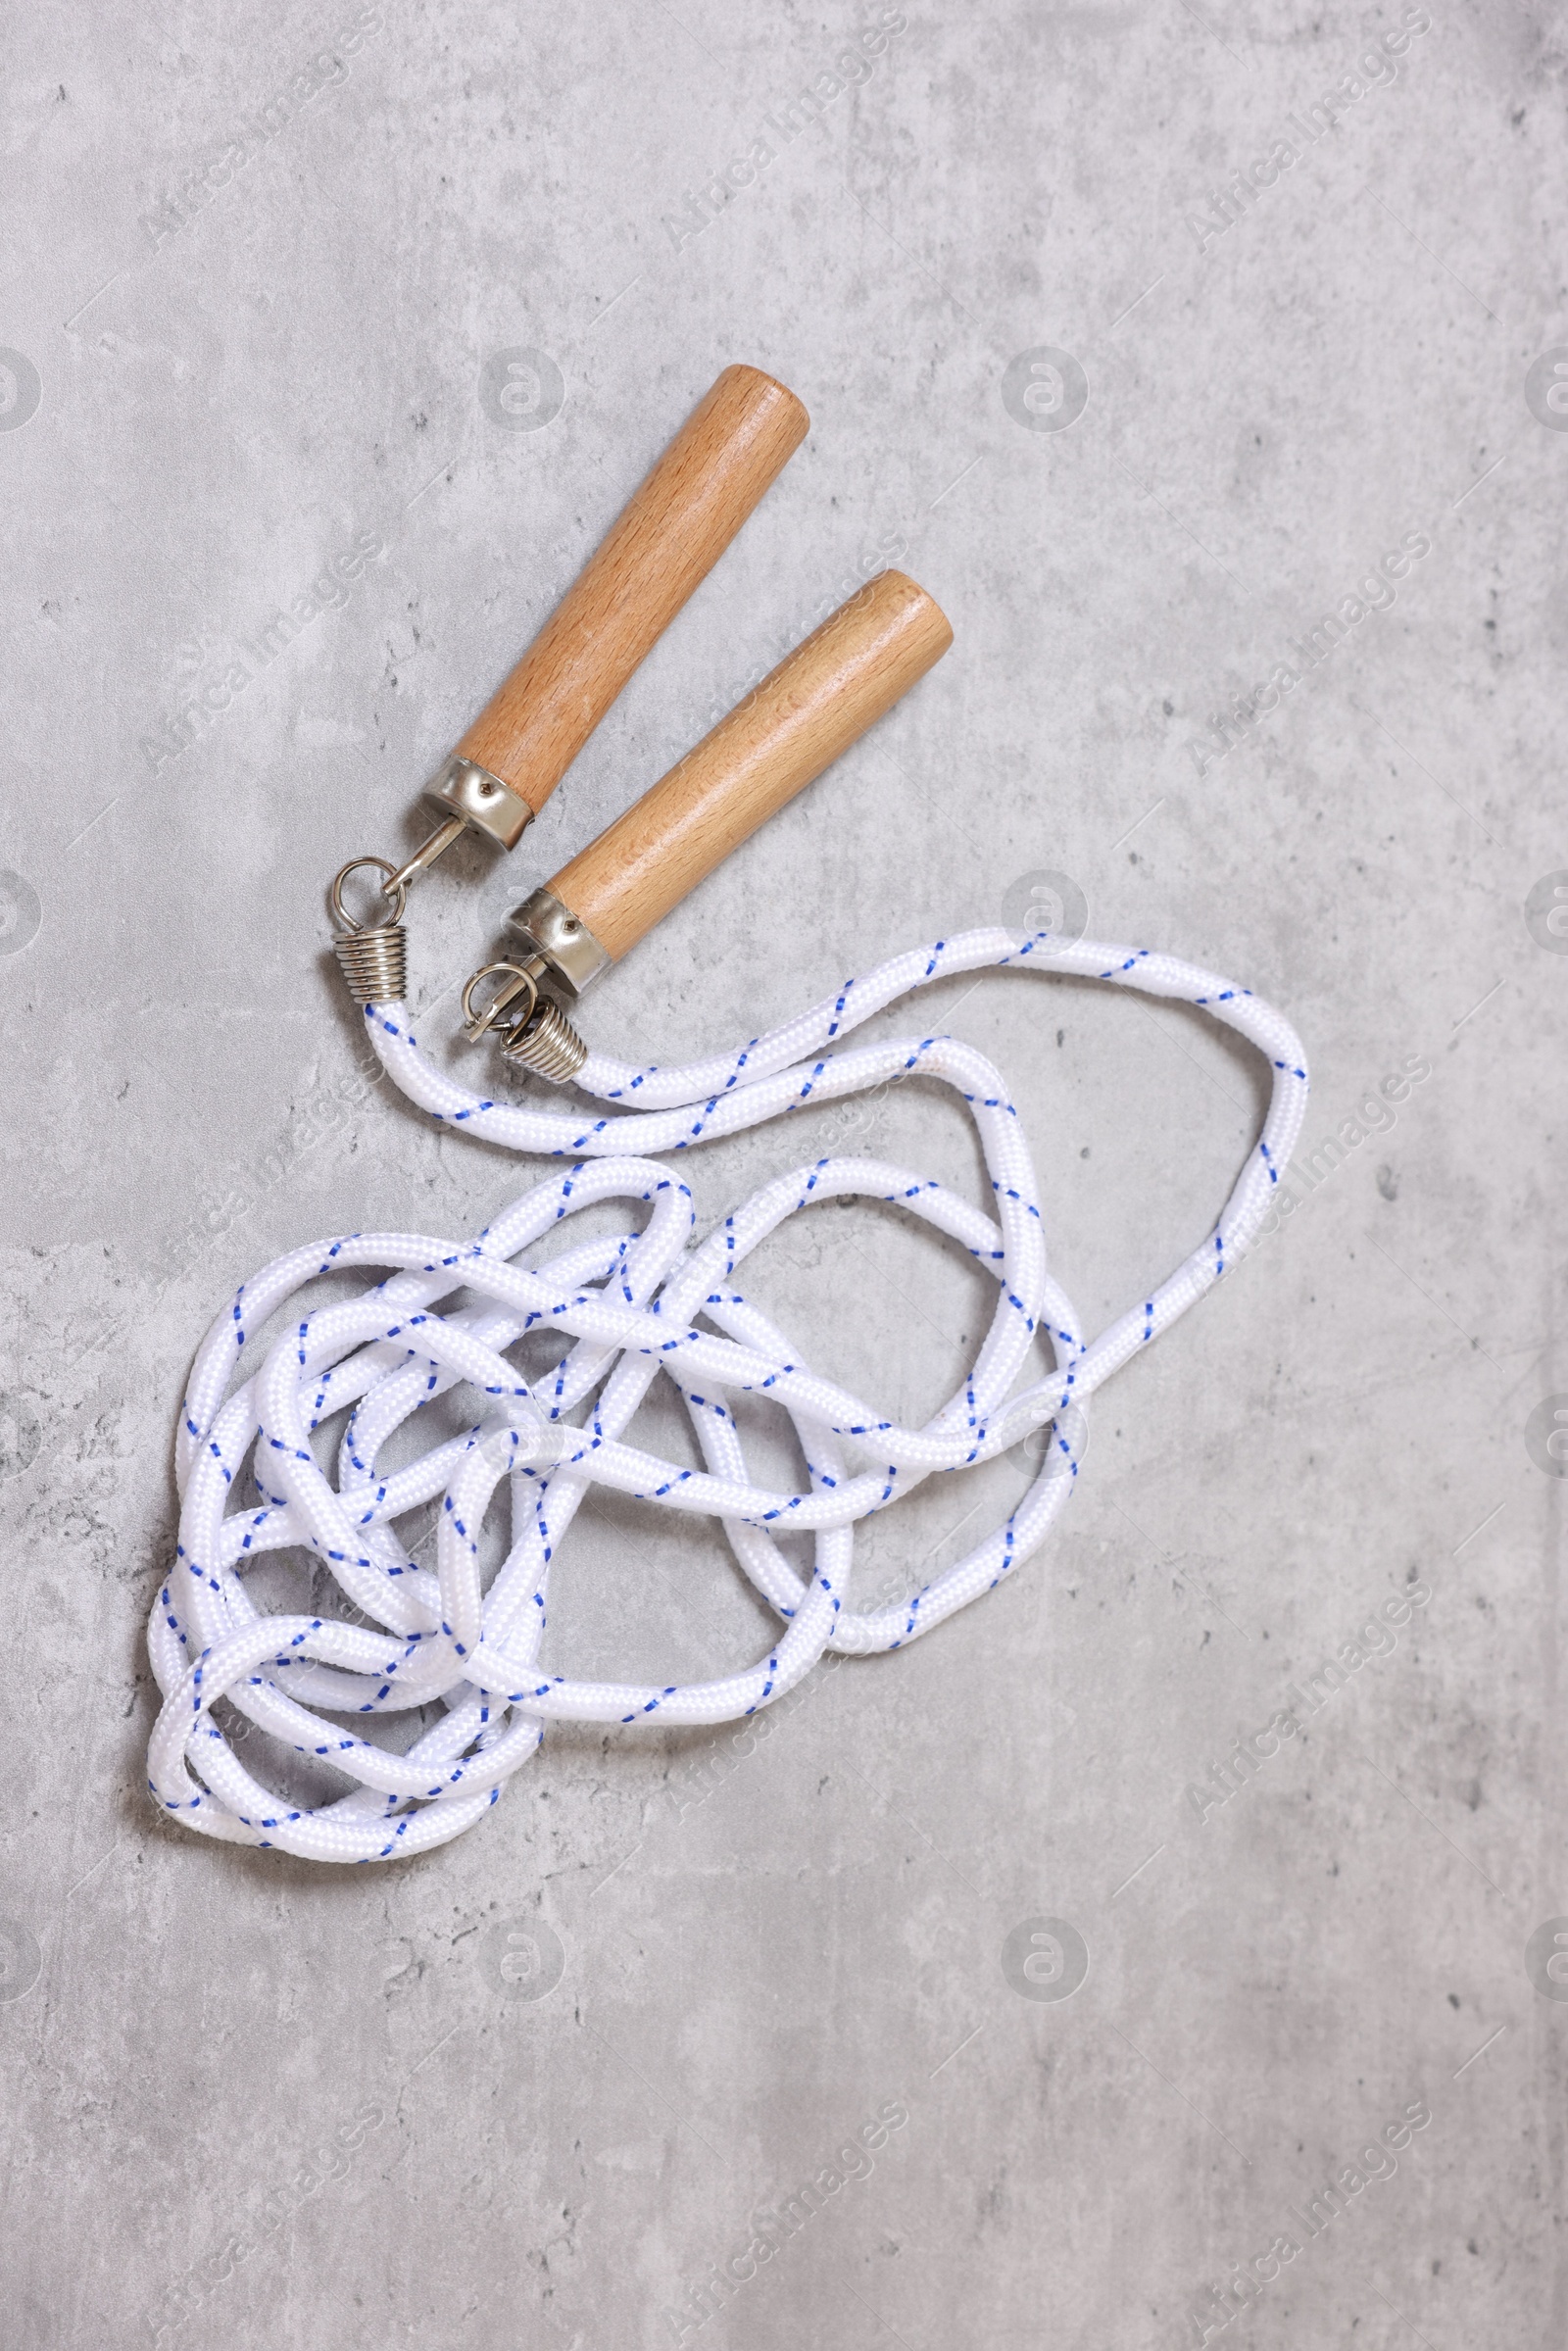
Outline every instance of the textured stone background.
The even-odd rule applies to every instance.
[[[1561,789],[1565,392],[1563,46],[1548,10],[1502,1],[1328,12],[1265,0],[920,9],[715,218],[698,193],[884,14],[719,6],[224,8],[26,11],[7,43],[0,400],[7,773],[0,941],[10,1125],[0,1369],[6,1543],[1,1982],[7,2343],[305,2346],[1145,2346],[1216,2339],[1215,2288],[1285,2234],[1301,2247],[1229,2323],[1237,2345],[1559,2345],[1566,2337],[1564,1994],[1545,1963],[1568,1901],[1560,1659],[1563,1353]],[[1312,1149],[1406,1061],[1431,1071],[1228,1284],[1104,1396],[1080,1492],[1048,1553],[922,1646],[817,1678],[753,1755],[717,1736],[556,1733],[479,1831],[414,1867],[338,1875],[200,1842],[148,1816],[141,1759],[154,1708],[141,1629],[172,1538],[170,1428],[193,1347],[239,1278],[307,1236],[406,1221],[463,1235],[519,1187],[518,1169],[370,1088],[325,949],[322,883],[343,857],[411,839],[415,795],[715,369],[737,357],[776,370],[809,405],[812,436],[509,863],[459,852],[416,904],[417,998],[432,1041],[505,908],[655,777],[858,570],[893,550],[953,615],[956,649],[918,693],[602,987],[594,1034],[667,1060],[761,1026],[885,952],[998,913],[1022,876],[1070,874],[1098,934],[1189,954],[1283,1004],[1313,1056]],[[1256,1127],[1260,1073],[1199,1018],[1061,983],[998,977],[941,989],[929,1008],[1009,1072],[1033,1135],[1058,1273],[1093,1328],[1201,1238]],[[982,1279],[869,1207],[759,1263],[758,1284],[814,1357],[902,1413],[932,1410],[961,1366]],[[573,1667],[698,1672],[756,1647],[759,1625],[716,1543],[617,1508],[588,1515],[564,1564],[554,1624]],[[694,2296],[771,2207],[885,2106],[907,2121],[702,2327]],[[1225,1803],[1187,1793],[1395,1595],[1429,1597]],[[171,724],[338,552],[368,536],[363,577],[174,753]],[[943,1480],[863,1543],[868,1582],[956,1557],[973,1495]],[[913,1085],[888,1102],[874,1148],[972,1186],[975,1161],[953,1111]],[[1396,592],[1275,700],[1253,694],[1387,553],[1423,540]],[[805,1117],[689,1166],[705,1218],[825,1134]],[[1037,1917],[1068,1922],[1090,1958],[1070,1998],[1019,1996],[1005,1938]],[[1315,2236],[1297,2215],[1408,2106],[1431,2120]],[[519,418],[481,397],[487,361],[547,352],[564,391]],[[1083,367],[1083,414],[1050,374],[1004,402],[1008,363],[1047,346]],[[1225,220],[1213,191],[1287,141],[1303,152]]]

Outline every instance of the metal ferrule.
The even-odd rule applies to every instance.
[[[548,887],[539,888],[508,917],[508,928],[519,934],[528,951],[542,958],[550,973],[573,1001],[610,962],[611,955],[582,920],[570,912]]]
[[[497,776],[470,759],[455,754],[448,758],[425,788],[425,797],[457,815],[508,851],[515,846],[534,813],[529,804]]]

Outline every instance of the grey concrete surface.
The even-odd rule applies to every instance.
[[[1299,2346],[1556,2346],[1568,2338],[1563,1641],[1563,1069],[1567,856],[1560,775],[1568,358],[1561,26],[1514,0],[1322,10],[1276,0],[877,8],[153,5],[20,14],[7,36],[0,402],[6,762],[0,981],[6,1050],[0,2012],[7,2345],[575,2347]],[[306,1237],[408,1221],[466,1234],[534,1173],[424,1123],[383,1086],[343,1090],[360,1049],[325,949],[322,885],[342,857],[413,839],[415,796],[698,394],[731,358],[776,370],[810,407],[810,441],[646,666],[514,859],[457,852],[416,908],[421,1029],[456,1063],[452,990],[512,905],[680,752],[862,566],[895,557],[953,615],[956,649],[920,690],[603,986],[594,1033],[666,1059],[751,1032],[891,949],[996,916],[1023,876],[1072,876],[1098,934],[1190,955],[1282,1004],[1312,1053],[1317,1179],[1252,1260],[1104,1395],[1084,1478],[1054,1542],[1019,1578],[906,1653],[820,1673],[753,1753],[721,1735],[558,1732],[478,1831],[413,1867],[338,1874],[207,1844],[151,1817],[142,1787],[153,1697],[141,1628],[172,1539],[172,1417],[195,1343],[239,1279]],[[1261,1072],[1189,1014],[997,976],[922,1007],[999,1059],[1028,1117],[1060,1278],[1095,1326],[1202,1236],[1256,1127]],[[817,1359],[904,1413],[933,1408],[963,1361],[980,1281],[884,1214],[857,1208],[760,1264],[758,1286]],[[760,1639],[715,1535],[594,1509],[563,1560],[555,1636],[576,1669],[710,1670]],[[941,1481],[862,1541],[867,1585],[956,1557],[973,1495]],[[954,1111],[913,1084],[888,1102],[876,1148],[972,1187],[976,1161]],[[827,1131],[806,1116],[689,1165],[705,1221]],[[880,2143],[760,2261],[751,2217],[823,2175],[863,2123]],[[369,560],[265,667],[242,650],[357,540]],[[1224,1797],[1212,1767],[1293,1706],[1299,1728]],[[1365,1093],[1410,1063],[1430,1072],[1363,1138]]]

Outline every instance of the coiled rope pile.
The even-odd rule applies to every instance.
[[[1304,1116],[1308,1077],[1299,1042],[1284,1017],[1245,990],[1165,955],[988,928],[895,957],[744,1050],[676,1069],[642,1068],[591,1054],[575,1085],[617,1110],[596,1117],[509,1106],[467,1093],[421,1057],[400,1005],[367,1007],[368,1034],[394,1082],[437,1119],[516,1151],[571,1161],[468,1242],[406,1233],[356,1234],[290,1251],[242,1287],[204,1340],[181,1411],[176,1462],[182,1501],[177,1556],[150,1618],[149,1652],[165,1701],[149,1745],[149,1784],[156,1802],[194,1831],[326,1861],[378,1861],[442,1843],[478,1820],[556,1718],[622,1724],[716,1723],[755,1712],[795,1686],[826,1649],[858,1653],[899,1648],[1003,1580],[1039,1546],[1076,1479],[1092,1392],[1224,1276],[1256,1235]],[[1049,1270],[1035,1177],[1016,1109],[998,1071],[970,1046],[935,1035],[825,1052],[898,998],[950,975],[995,966],[1072,974],[1200,1006],[1256,1046],[1274,1073],[1265,1125],[1210,1236],[1164,1283],[1090,1341]],[[998,1281],[996,1311],[961,1385],[924,1428],[906,1429],[821,1377],[735,1284],[747,1255],[793,1214],[844,1194],[894,1201],[963,1246]],[[668,1510],[719,1519],[742,1570],[781,1622],[766,1655],[714,1681],[653,1686],[573,1681],[544,1662],[549,1567],[594,1482]],[[907,1170],[860,1157],[828,1157],[767,1182],[699,1244],[688,1188],[659,1159],[810,1102],[835,1102],[917,1070],[955,1090],[975,1123],[995,1198],[994,1217]],[[1022,1499],[962,1560],[890,1607],[859,1614],[851,1605],[854,1528],[935,1474],[952,1474],[1004,1452],[1051,1423],[1044,1465]],[[350,1792],[311,1809],[260,1785],[211,1713],[219,1697],[274,1739],[342,1773]],[[304,1546],[326,1566],[358,1619],[259,1613],[242,1576],[261,1553]],[[727,1396],[766,1396],[790,1417],[809,1471],[807,1492],[775,1492],[751,1480]],[[707,1468],[693,1471],[625,1444],[622,1432],[661,1374],[684,1398]],[[361,1297],[304,1313],[229,1396],[249,1338],[317,1276],[358,1266],[386,1274]],[[463,1384],[480,1402],[473,1425],[395,1471],[376,1467],[395,1431],[438,1396]],[[531,1267],[521,1257],[585,1206],[627,1201],[635,1217],[619,1237],[562,1243]],[[485,1589],[478,1532],[500,1482],[510,1485],[511,1547]],[[439,1701],[446,1711],[402,1753],[374,1742],[369,1723]],[[567,1342],[553,1372],[529,1386],[505,1350],[540,1329]],[[439,1499],[435,1571],[410,1557],[394,1522]],[[331,1477],[312,1452],[312,1431],[352,1405]],[[799,1575],[774,1538],[811,1535],[811,1569]],[[1053,1368],[1025,1382],[1044,1342]],[[260,1500],[237,1500],[247,1467]]]

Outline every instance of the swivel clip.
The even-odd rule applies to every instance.
[[[407,931],[402,921],[407,887],[388,860],[370,857],[352,859],[338,871],[329,890],[329,906],[333,921],[333,948],[354,1001],[362,1005],[402,1002],[407,992]],[[359,924],[345,909],[342,893],[347,878],[361,868],[374,868],[382,875],[382,895],[390,909],[389,919],[376,924]]]
[[[533,954],[523,962],[497,961],[481,967],[466,981],[462,998],[466,1036],[471,1043],[496,1030],[504,1058],[515,1072],[529,1071],[556,1084],[564,1084],[581,1068],[589,1053],[586,1044],[555,997],[541,991],[540,981],[555,975],[543,955]],[[475,992],[480,982],[494,976],[503,984],[481,1004],[476,1004]]]

